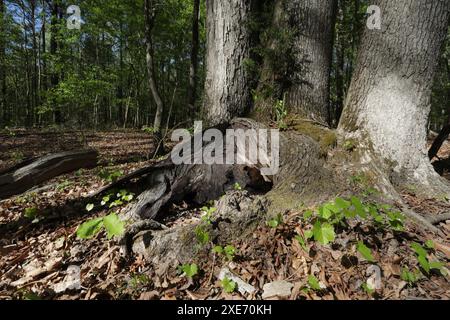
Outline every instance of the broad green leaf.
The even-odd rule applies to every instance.
[[[326,220],[329,220],[333,214],[341,212],[340,211],[340,209],[338,207],[331,203],[329,203],[319,208],[319,216]]]
[[[180,269],[186,276],[187,277],[192,279],[194,276],[198,274],[198,266],[195,264],[185,264],[180,267]]]
[[[402,271],[401,275],[401,279],[411,284],[417,282],[420,272],[417,271],[416,273],[411,272],[408,268],[403,268]]]
[[[422,268],[428,273],[430,272],[430,265],[426,256],[420,255],[419,255],[417,259]]]
[[[114,236],[122,236],[125,231],[125,223],[119,219],[119,218],[116,213],[113,213],[103,218],[103,222],[105,229],[106,229],[108,238],[110,239]]]
[[[426,257],[428,253],[426,249],[425,249],[419,244],[415,242],[414,241],[411,245],[411,248],[416,252],[418,256],[422,256]]]
[[[308,230],[304,232],[305,237],[306,239],[310,239],[314,237],[314,235],[313,230]]]
[[[350,202],[347,201],[343,199],[338,197],[338,198],[335,199],[335,202],[336,206],[342,210],[348,209],[351,205]]]
[[[370,215],[374,218],[375,222],[380,223],[384,222],[383,221],[383,216],[379,214],[377,208],[374,206],[371,205],[369,206],[368,207]]]
[[[283,222],[283,218],[282,214],[278,214],[277,217],[276,217],[272,219],[267,222],[267,225],[272,228],[276,228],[282,224]]]
[[[425,242],[425,246],[429,249],[434,249],[435,247],[434,242],[432,240],[428,240]]]
[[[303,219],[306,220],[307,220],[313,216],[313,211],[311,210],[307,210],[303,215]]]
[[[357,245],[357,249],[366,260],[370,262],[374,262],[375,260],[372,254],[370,249],[362,242],[360,240]]]
[[[224,250],[222,246],[215,246],[212,251],[215,253],[220,254],[221,254],[225,251]]]
[[[226,277],[221,281],[221,284],[223,288],[226,293],[233,293],[236,289],[237,286],[235,282],[231,280]]]
[[[131,202],[133,200],[134,196],[133,194],[128,194],[130,195],[123,196],[122,199],[123,200],[127,202]]]
[[[335,237],[334,227],[331,224],[327,223],[322,223],[318,221],[317,221],[313,227],[313,231],[314,239],[324,245],[326,245],[329,243],[334,241]]]
[[[309,275],[308,278],[308,284],[311,289],[314,290],[318,291],[321,290],[321,287],[319,282],[317,278],[313,275]]]
[[[445,264],[445,263],[438,261],[432,261],[434,262],[429,262],[429,265],[430,269],[434,269],[439,270],[446,265]]]
[[[79,226],[76,233],[78,238],[83,239],[89,239],[96,235],[99,232],[103,225],[103,218],[97,218],[88,221],[84,223]]]
[[[118,195],[116,195],[118,198],[123,197],[127,195],[127,191],[123,189],[119,191],[120,192],[116,194]]]
[[[351,219],[351,218],[355,218],[357,214],[356,210],[349,209],[345,209],[344,212],[345,217]]]
[[[355,208],[357,215],[358,215],[362,218],[367,218],[367,214],[362,203],[361,203],[360,199],[354,196],[351,198],[351,202],[352,204]]]
[[[30,292],[26,292],[28,293],[25,293],[23,297],[25,301],[26,300],[42,300],[41,296],[40,298],[36,293]]]
[[[110,204],[109,208],[111,208],[123,205],[123,202],[119,199],[116,200]]]
[[[86,206],[86,210],[89,212],[93,210],[94,208],[94,204],[87,204]]]
[[[200,225],[196,227],[195,231],[196,237],[198,241],[201,245],[206,245],[209,241],[209,233]]]
[[[273,219],[274,220],[269,220],[267,223],[269,227],[273,228],[277,228],[278,226],[279,225],[277,220]]]
[[[370,295],[371,295],[375,292],[374,288],[372,288],[368,285],[370,284],[365,283],[364,282],[361,286],[366,293]]]
[[[236,248],[234,246],[228,245],[224,248],[224,251],[228,259],[229,260],[233,260],[236,250]]]

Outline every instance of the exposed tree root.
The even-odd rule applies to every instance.
[[[441,236],[443,235],[442,231],[438,228],[433,225],[437,223],[434,223],[431,219],[431,218],[424,217],[421,215],[412,210],[402,201],[400,207],[401,205],[402,212],[411,219],[415,223],[418,228],[423,230],[426,231],[430,231],[436,234]]]
[[[407,206],[392,182],[385,165],[382,161],[370,154],[354,157],[348,153],[345,157],[333,156],[327,161],[323,156],[323,150],[317,141],[307,135],[292,130],[280,133],[280,163],[278,175],[272,176],[262,176],[261,171],[265,164],[261,163],[246,163],[239,165],[174,164],[168,159],[149,167],[141,169],[100,190],[96,195],[100,194],[136,179],[138,184],[147,188],[138,196],[137,201],[127,208],[124,217],[133,222],[122,241],[126,248],[143,255],[149,260],[159,265],[164,271],[174,263],[185,263],[197,253],[196,228],[203,223],[181,225],[167,230],[161,223],[169,214],[168,205],[183,201],[200,205],[228,194],[217,203],[219,208],[215,217],[216,225],[206,226],[213,243],[223,243],[251,232],[255,226],[269,216],[284,212],[303,204],[314,205],[325,202],[338,195],[347,193],[351,189],[348,183],[349,172],[363,170],[371,177],[370,182],[383,194],[383,200],[397,205],[420,229],[430,231],[438,235],[443,234],[434,224],[440,221],[419,215]],[[247,129],[266,128],[262,124],[249,119],[234,119],[229,127],[235,129]],[[270,190],[265,196],[256,198],[247,192],[237,194],[232,191],[236,182],[246,190]],[[215,142],[203,143],[204,148]],[[237,154],[242,159],[247,159],[245,155]],[[226,127],[222,127],[220,131],[225,132]]]
[[[437,216],[431,218],[431,217],[427,219],[431,224],[435,225],[445,221],[450,220],[450,213],[445,213]]]
[[[252,196],[247,191],[239,192],[234,191],[224,196],[217,204],[217,210],[214,214],[214,221],[211,225],[200,221],[194,224],[180,225],[170,229],[154,228],[154,227],[143,229],[132,237],[132,251],[137,254],[143,255],[146,259],[159,268],[155,271],[159,274],[164,274],[171,268],[180,264],[189,263],[195,255],[203,254],[208,254],[211,249],[209,242],[205,244],[201,245],[196,236],[198,228],[208,233],[211,243],[225,246],[235,240],[249,235],[260,222],[266,220],[266,203],[263,197],[259,196]]]

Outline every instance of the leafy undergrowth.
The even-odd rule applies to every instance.
[[[207,254],[196,258],[187,264],[174,267],[171,273],[161,275],[141,257],[123,258],[113,236],[122,233],[124,224],[117,215],[134,197],[132,191],[118,190],[97,203],[91,203],[84,198],[113,180],[147,163],[137,162],[84,170],[49,181],[45,186],[17,197],[0,202],[0,299],[261,299],[268,283],[284,280],[289,286],[289,295],[284,299],[450,299],[450,288],[448,271],[450,230],[450,221],[441,223],[440,227],[447,236],[438,239],[431,238],[406,221],[401,213],[391,207],[372,202],[365,196],[339,198],[316,208],[305,208],[281,214],[259,226],[250,237],[221,246],[211,244],[207,234],[198,231],[198,245],[208,247]],[[213,203],[201,209],[190,209],[187,205],[181,204],[171,209],[180,214],[165,222],[168,227],[196,222],[209,223],[214,220],[215,210]],[[411,190],[403,196],[417,212],[437,214],[449,211],[447,206],[433,199],[419,200]],[[256,290],[252,293],[240,293],[247,284]],[[226,267],[229,273],[219,277]],[[235,185],[235,192],[240,192],[240,187]]]
[[[93,209],[103,204],[82,206],[79,211],[94,211],[93,214],[53,220],[47,218],[24,226],[26,233],[20,229],[1,237],[2,247],[0,293],[2,299],[220,299],[261,299],[264,285],[275,281],[284,280],[292,285],[289,299],[450,299],[450,288],[448,277],[448,257],[444,254],[448,248],[444,241],[433,241],[405,222],[402,215],[390,207],[362,202],[358,197],[347,200],[338,199],[313,210],[292,211],[268,221],[255,230],[253,236],[223,247],[211,245],[199,238],[197,245],[211,246],[210,255],[198,257],[189,264],[180,266],[170,274],[160,275],[139,256],[125,261],[113,239],[109,240],[107,228],[100,229],[86,237],[76,235],[86,221],[104,221],[112,210],[120,210],[121,205],[109,207],[115,202],[110,198],[100,211]],[[257,290],[252,294],[240,294],[238,283],[227,277],[219,280],[218,275],[226,266],[234,275]],[[81,288],[58,292],[60,287],[70,279],[69,270],[74,266],[80,268]],[[207,222],[214,219],[214,207],[206,207],[192,213],[192,220]]]

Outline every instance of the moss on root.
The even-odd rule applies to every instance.
[[[337,136],[334,131],[319,125],[315,124],[310,121],[298,119],[293,119],[290,128],[298,132],[309,136],[319,143],[321,150],[322,154],[326,155],[330,149],[334,148],[337,144]]]
[[[265,195],[269,201],[268,210],[268,215],[273,216],[291,210],[297,210],[305,206],[313,206],[325,202],[346,191],[348,187],[347,186],[346,181],[342,181],[337,177],[333,175],[333,172],[326,170],[309,179],[304,180],[294,176],[292,178],[285,181],[280,185]]]

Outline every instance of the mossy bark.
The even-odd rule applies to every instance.
[[[330,70],[331,68],[334,19],[337,4],[336,0],[276,0],[271,27],[266,32],[267,38],[265,57],[259,84],[257,89],[254,116],[262,122],[274,117],[273,110],[277,100],[284,100],[287,110],[292,114],[296,114],[306,119],[315,121],[327,125],[329,121]]]

